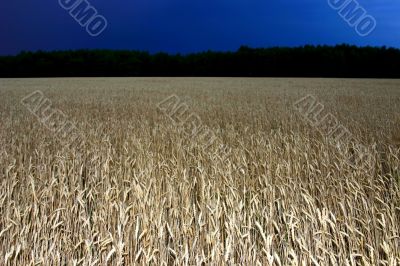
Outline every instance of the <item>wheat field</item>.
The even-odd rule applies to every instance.
[[[0,87],[0,265],[400,265],[400,81],[391,80],[181,78],[77,78],[73,79],[1,79]],[[334,142],[304,119],[295,106],[295,102],[310,94],[351,133],[354,138],[345,142]],[[63,140],[27,107],[23,99],[37,90],[51,103],[51,108],[62,112],[81,134],[82,141],[77,145]],[[186,105],[190,114],[196,115],[217,141],[210,142],[210,138],[187,134],[186,125],[178,124],[159,105],[172,95]],[[220,153],[222,144],[230,152]],[[358,156],[362,160],[349,160]],[[365,150],[358,149],[360,142]]]

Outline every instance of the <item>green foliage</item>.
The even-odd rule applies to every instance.
[[[70,76],[229,76],[260,77],[274,76],[307,77],[360,77],[383,78],[400,78],[400,50],[392,48],[380,47],[359,47],[346,45],[328,46],[308,46],[289,48],[277,47],[255,49],[243,46],[235,52],[214,52],[210,51],[184,55],[177,54],[173,55],[164,53],[151,54],[139,51],[87,50],[43,52],[23,52],[15,56],[6,56],[0,57],[0,77],[47,77]]]

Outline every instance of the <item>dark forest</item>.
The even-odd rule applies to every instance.
[[[170,76],[176,76],[211,77],[215,76],[228,77],[333,77],[356,78],[400,78],[400,49],[381,47],[357,47],[343,44],[335,46],[305,46],[290,48],[279,47],[271,48],[251,48],[244,45],[234,52],[219,52],[209,51],[182,55],[178,54],[156,53],[152,54],[148,52],[121,50],[84,50],[43,52],[45,51],[29,52],[22,52],[15,56],[0,56],[0,77],[101,77]]]

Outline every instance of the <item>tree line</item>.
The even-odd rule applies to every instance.
[[[343,44],[334,46],[315,46],[259,48],[241,47],[236,52],[221,52],[209,51],[182,55],[182,54],[152,53],[141,51],[115,50],[91,50],[22,52],[14,56],[0,56],[0,77],[74,77],[119,76],[123,77],[138,76],[201,76],[252,77],[338,77],[371,78],[400,78],[400,50],[395,48],[379,47],[360,47]]]

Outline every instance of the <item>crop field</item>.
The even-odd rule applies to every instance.
[[[67,79],[0,79],[0,265],[400,265],[400,80],[311,79],[170,78],[71,78]]]

